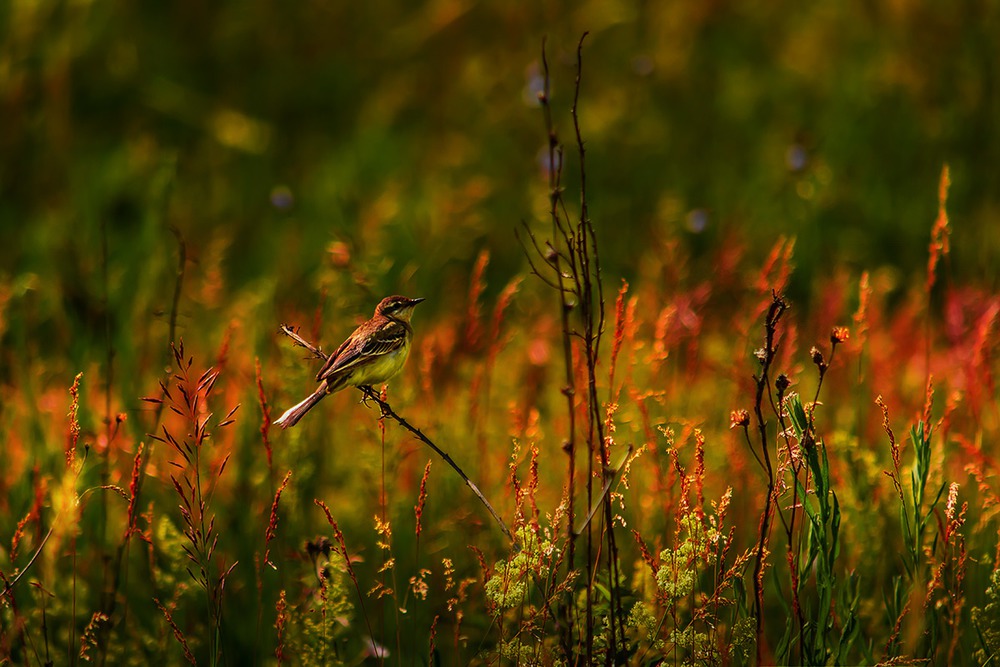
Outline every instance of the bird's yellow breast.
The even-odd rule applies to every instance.
[[[407,340],[400,348],[387,354],[377,356],[367,363],[361,364],[354,369],[346,383],[352,386],[378,385],[386,382],[400,372],[404,366],[407,359],[411,343]]]

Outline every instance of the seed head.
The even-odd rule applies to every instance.
[[[748,411],[744,409],[731,411],[731,421],[730,428],[747,427],[750,422],[750,415]]]

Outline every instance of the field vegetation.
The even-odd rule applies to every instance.
[[[991,664],[1000,652],[1000,415],[996,379],[1000,310],[997,94],[993,53],[1000,15],[994,6],[904,3],[755,7],[736,3],[590,4],[527,8],[496,2],[299,3],[144,4],[15,0],[0,12],[0,105],[5,122],[0,184],[0,664],[334,665]],[[271,422],[312,390],[319,360],[391,293],[427,298],[414,313],[415,338],[407,368],[385,387],[336,393],[287,431]]]

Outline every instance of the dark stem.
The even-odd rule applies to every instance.
[[[544,91],[540,99],[543,110],[548,143],[550,216],[552,227],[552,242],[546,244],[550,251],[546,254],[535,244],[539,256],[546,260],[555,274],[556,290],[559,302],[565,377],[565,384],[562,390],[565,397],[568,421],[568,431],[563,448],[567,455],[567,556],[566,565],[567,576],[575,570],[577,534],[574,529],[575,518],[576,432],[576,398],[575,375],[572,356],[572,333],[570,321],[571,306],[566,295],[575,293],[577,302],[580,297],[578,286],[567,285],[567,277],[563,269],[563,259],[572,277],[577,274],[576,257],[570,231],[565,221],[569,218],[560,216],[560,209],[565,212],[561,194],[561,180],[563,161],[563,153],[554,127],[550,102],[550,76],[545,44],[543,40],[542,59],[544,82]],[[571,602],[567,601],[561,610],[565,623],[561,639],[565,656],[570,659],[573,654],[573,610]],[[568,258],[551,244],[558,244],[558,238],[563,238]],[[543,281],[552,286],[552,282],[543,277]],[[531,264],[530,253],[525,252]]]
[[[584,32],[577,45],[577,69],[571,113],[579,157],[580,189],[580,215],[576,237],[580,268],[578,282],[582,283],[581,314],[584,321],[588,377],[588,390],[591,415],[590,424],[590,437],[591,449],[597,446],[603,471],[607,471],[610,464],[608,448],[603,426],[603,418],[596,382],[598,357],[605,321],[605,308],[597,239],[595,229],[589,213],[586,172],[586,149],[579,123],[579,103],[583,69],[582,54],[583,44],[589,33]],[[608,665],[614,658],[619,635],[624,640],[625,621],[621,597],[617,592],[617,567],[618,555],[611,504],[605,500],[604,506],[606,537],[608,545],[608,572],[612,606],[610,633],[611,650],[607,655]],[[588,483],[588,497],[592,494]]]
[[[756,392],[754,408],[767,480],[767,491],[764,508],[761,519],[759,537],[755,556],[753,578],[757,664],[762,664],[763,652],[763,588],[762,584],[764,559],[764,553],[771,524],[775,485],[774,472],[769,452],[767,433],[767,424],[763,415],[763,403],[765,390],[769,392],[769,372],[777,351],[774,345],[774,341],[777,324],[788,305],[779,294],[773,293],[772,300],[765,321],[765,345],[761,359],[761,372],[756,378]]]
[[[170,315],[167,347],[171,350],[176,340],[176,326],[186,267],[186,245],[182,236],[176,227],[170,225],[170,230],[176,238],[178,245],[178,262]],[[129,554],[131,541],[129,533],[117,549],[114,557],[113,578],[109,593],[102,602],[102,610],[109,618],[113,617],[117,602],[117,592],[121,584],[122,576],[121,569]],[[113,622],[101,624],[98,636],[98,664],[102,667],[106,664],[108,643]],[[137,507],[153,448],[152,442],[146,447],[140,465],[140,473],[137,480],[135,494]],[[153,433],[158,431],[165,403],[156,404],[152,429],[148,432]]]
[[[575,544],[577,535],[574,531],[575,515],[575,452],[576,448],[575,431],[575,377],[572,359],[572,341],[569,317],[570,309],[566,295],[571,289],[566,286],[561,262],[562,254],[552,248],[549,261],[556,277],[561,319],[565,373],[566,379],[563,393],[567,400],[568,434],[563,446],[568,456],[567,489],[568,496],[567,519],[568,550],[567,571],[571,572],[575,567]],[[550,217],[553,229],[553,244],[561,235],[572,257],[572,248],[568,234],[559,212],[561,197],[562,152],[553,124],[550,100],[550,76],[545,44],[543,40],[542,56],[544,91],[540,99],[543,110],[548,141]],[[546,257],[536,243],[535,248],[540,256]],[[573,273],[576,268],[567,261]]]

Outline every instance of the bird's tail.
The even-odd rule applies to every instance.
[[[299,403],[286,411],[273,423],[279,425],[283,428],[288,428],[295,425],[301,418],[321,400],[327,395],[326,384],[320,386],[315,392]]]

